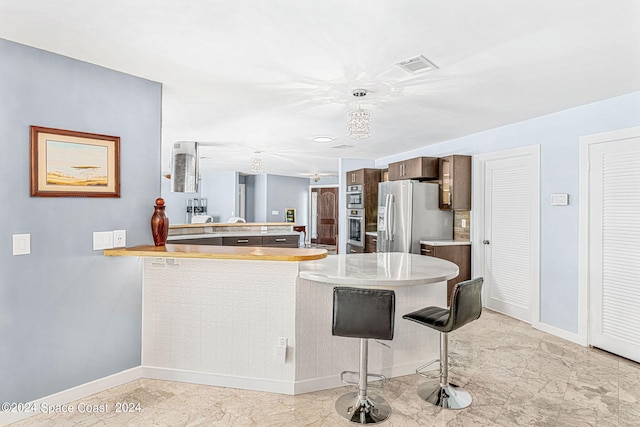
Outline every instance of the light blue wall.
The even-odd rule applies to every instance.
[[[262,222],[260,223],[268,222],[267,215],[267,202],[268,198],[267,195],[268,191],[267,186],[268,183],[267,174],[259,174],[253,176],[251,189],[253,192],[253,222]]]
[[[160,193],[161,84],[156,83],[0,39],[0,141],[2,148],[0,161],[0,338],[0,402],[26,402],[140,365],[141,333],[141,271],[138,258],[104,257],[101,251],[92,251],[92,232],[126,228],[128,245],[149,244],[152,240],[149,223],[155,199]],[[56,198],[30,197],[29,125],[33,125],[120,136],[121,140],[121,198]],[[31,255],[12,256],[12,234],[31,233]]]
[[[376,161],[376,167],[385,168],[389,162],[420,156],[442,156],[450,154],[478,154],[539,144],[541,149],[541,322],[574,333],[578,333],[578,165],[579,138],[582,136],[640,125],[640,91],[526,121],[385,158]],[[562,207],[548,205],[550,193],[569,193],[570,206]]]
[[[266,174],[245,176],[247,207],[247,221],[252,222],[285,222],[285,208],[296,208],[296,225],[308,225],[309,179]],[[271,213],[278,210],[278,214]]]
[[[245,220],[248,222],[258,222],[255,218],[255,214],[256,210],[255,205],[256,201],[255,190],[256,181],[254,175],[248,175],[244,176],[245,190]]]
[[[202,174],[201,193],[202,197],[207,198],[208,215],[212,216],[214,222],[226,222],[232,216],[237,216],[238,172],[220,172],[214,173]]]
[[[309,179],[276,175],[267,175],[267,191],[266,214],[267,222],[285,222],[285,208],[292,208],[296,209],[296,225],[307,225],[308,221],[309,187]],[[273,215],[272,211],[277,211],[279,214]]]

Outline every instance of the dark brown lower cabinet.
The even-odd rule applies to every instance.
[[[168,240],[167,243],[170,244],[187,244],[194,245],[192,244],[203,245],[222,245],[222,237],[217,236],[215,237],[208,237],[192,239],[184,239]]]
[[[293,248],[298,248],[300,238],[299,234],[290,234],[292,235],[263,236],[219,236],[207,238],[184,239],[170,240],[166,243],[173,244],[209,245],[238,246],[259,246],[270,247]]]
[[[222,242],[223,246],[262,246],[262,236],[254,236],[238,237],[226,236],[222,238]]]
[[[455,285],[457,283],[471,278],[471,246],[467,244],[465,245],[446,245],[440,246],[424,244],[421,244],[421,254],[446,260],[458,265],[459,271],[459,275],[452,279],[448,280],[447,285],[447,304],[450,305],[452,292]]]
[[[369,253],[375,253],[377,250],[377,236],[373,235],[366,235],[365,238],[365,245],[364,252]]]
[[[295,248],[299,247],[300,236],[296,234],[297,235],[291,235],[269,236],[262,236],[262,246],[274,247],[278,247]]]

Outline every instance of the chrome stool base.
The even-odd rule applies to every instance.
[[[357,392],[351,392],[339,397],[335,404],[335,408],[338,414],[345,419],[353,423],[369,425],[380,423],[388,419],[391,414],[391,408],[387,401],[380,397],[374,395],[370,396],[362,396]]]
[[[439,380],[434,380],[421,384],[418,388],[417,394],[424,400],[438,407],[450,409],[462,409],[468,407],[472,402],[472,396],[465,390],[451,383],[444,385],[441,384]]]

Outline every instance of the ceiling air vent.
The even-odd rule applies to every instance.
[[[420,54],[419,56],[402,61],[396,64],[404,70],[413,74],[434,70],[438,68],[436,65]]]
[[[354,147],[353,145],[341,144],[343,145],[339,145],[331,147],[331,148],[338,149],[345,149]]]

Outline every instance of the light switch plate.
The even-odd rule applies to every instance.
[[[98,250],[109,249],[113,248],[113,232],[109,231],[107,232],[93,232],[93,250]]]
[[[553,206],[567,206],[569,203],[569,198],[567,193],[558,193],[554,194],[550,194],[550,205]]]
[[[13,234],[13,255],[25,255],[30,254],[30,234]]]

